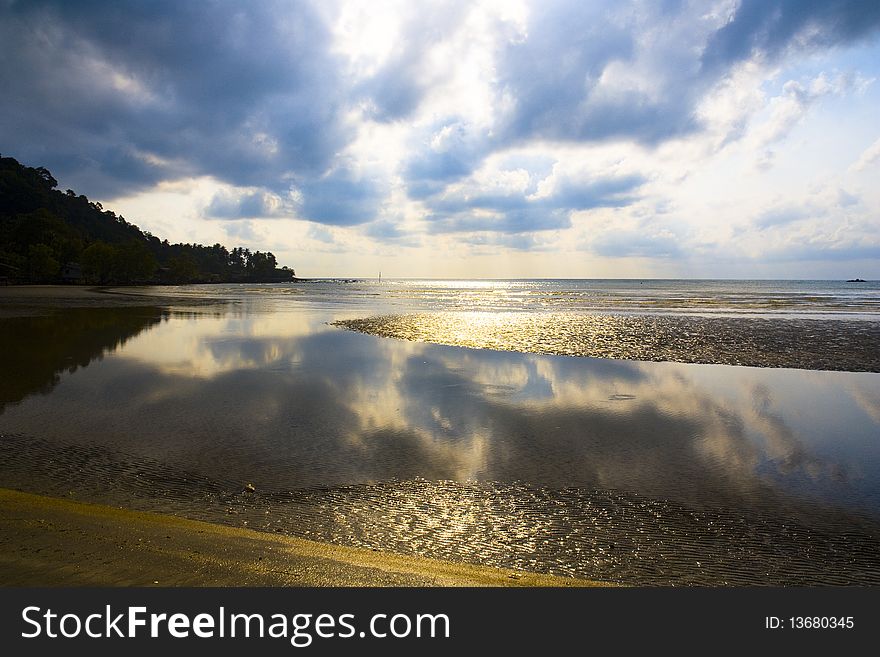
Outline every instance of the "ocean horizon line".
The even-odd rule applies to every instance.
[[[659,277],[501,277],[497,278],[479,277],[449,277],[387,276],[377,277],[350,275],[335,275],[333,276],[299,276],[292,283],[316,280],[336,281],[345,280],[372,281],[483,281],[491,282],[516,281],[662,281],[727,282],[774,282],[778,281],[793,282],[801,282],[854,283],[858,282],[877,283],[880,279],[866,279],[854,280],[850,279],[828,278],[809,279],[803,278],[737,278]]]

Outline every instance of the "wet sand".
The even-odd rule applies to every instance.
[[[545,586],[596,586],[604,583],[448,562],[338,546],[151,513],[133,511],[0,489],[0,585],[11,586]]]
[[[175,517],[60,499],[0,488],[0,586],[546,586],[579,586],[610,585],[591,581],[414,557],[347,547]],[[0,286],[0,318],[38,318],[62,310],[176,307],[214,304],[214,300],[175,297],[172,291],[165,296],[153,288],[103,288],[76,286]]]
[[[490,313],[447,312],[380,316],[335,322],[336,326],[376,336],[463,347],[530,353],[641,361],[672,362],[856,372],[880,372],[880,322],[845,319],[806,319],[726,316],[718,317],[655,314],[643,315],[580,313],[530,313],[504,312]]]
[[[326,326],[331,318],[376,312],[356,303],[335,315],[322,310],[315,325],[287,321],[320,304],[284,305],[284,321],[264,326],[277,300],[261,305],[238,293],[190,298],[175,288],[34,287],[0,289],[0,341],[14,345],[0,371],[16,374],[0,381],[0,487],[132,509],[116,519],[125,530],[87,514],[7,504],[0,513],[0,583],[235,584],[472,584],[474,572],[503,568],[641,585],[865,585],[878,582],[876,502],[876,396],[867,375],[825,373],[799,384],[803,373],[658,366],[597,359],[550,359],[372,339]],[[797,358],[802,343],[854,358],[855,368],[877,363],[876,321],[795,320],[794,326],[818,331],[792,343],[779,331],[768,346],[748,326],[774,331],[775,320],[720,317],[748,349],[723,341],[724,332],[686,324],[697,317],[618,316],[500,313],[426,313],[411,324],[428,334],[399,336],[434,341],[444,329],[450,344],[543,353],[548,344],[589,346],[609,359],[621,348],[634,360],[698,358],[717,348],[732,357]],[[219,369],[198,376],[202,362],[184,353],[169,372],[144,349],[128,344],[142,334],[154,350],[183,342]],[[128,522],[141,511],[211,523],[179,536],[156,521],[133,532]],[[441,578],[417,557],[389,567],[386,556],[411,554],[448,561]],[[393,402],[375,423],[376,394]],[[842,452],[828,454],[823,445],[840,443]],[[503,573],[499,584],[524,583]],[[809,428],[797,420],[804,413],[813,419]],[[850,322],[867,333],[845,333]]]
[[[613,314],[601,313],[441,312],[376,316],[333,322],[338,327],[375,336],[454,346],[516,352],[640,361],[693,363],[835,371],[880,372],[880,322],[849,319],[798,319],[782,317],[702,316],[667,314]],[[0,318],[38,316],[69,308],[112,308],[145,307],[189,309],[223,302],[206,297],[176,296],[173,288],[141,287],[107,288],[76,286],[0,286]]]
[[[21,317],[45,315],[61,309],[76,308],[119,308],[148,306],[153,307],[179,305],[189,306],[214,304],[215,300],[175,296],[172,290],[159,292],[163,288],[151,287],[127,287],[123,288],[52,285],[22,285],[20,286],[0,286],[0,318],[9,317]]]

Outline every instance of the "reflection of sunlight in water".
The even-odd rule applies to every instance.
[[[175,444],[173,448],[192,458],[202,440],[221,462],[223,450],[250,443],[264,453],[265,468],[255,475],[281,483],[286,475],[293,485],[320,485],[322,481],[376,481],[386,477],[439,476],[460,480],[501,478],[558,486],[602,486],[661,496],[740,496],[766,483],[807,492],[800,478],[813,482],[810,494],[836,499],[862,494],[880,504],[875,486],[876,446],[864,439],[878,425],[866,392],[877,375],[818,373],[570,358],[451,348],[411,342],[382,340],[328,328],[326,312],[292,312],[174,316],[133,337],[107,361],[147,368],[152,377],[128,377],[112,383],[114,391],[129,385],[128,407],[94,405],[98,392],[82,393],[90,402],[80,409],[54,398],[38,413],[7,411],[3,424],[41,435],[57,434],[58,427],[94,427],[112,436],[127,414],[142,414],[127,428],[127,436],[145,445],[169,442],[159,431],[185,427],[194,445]],[[305,444],[327,442],[292,472],[282,464],[301,459]],[[478,313],[475,326],[501,322],[497,313]],[[219,429],[230,445],[224,448],[210,432]],[[83,371],[82,382],[108,369]],[[234,461],[247,469],[246,451]],[[853,490],[859,476],[870,481]],[[859,455],[852,459],[842,446]]]
[[[163,501],[188,514],[216,520],[216,506],[245,481],[253,481],[260,493],[241,503],[241,515],[258,528],[279,527],[316,538],[459,559],[594,575],[606,568],[628,573],[634,558],[643,560],[638,581],[652,581],[645,568],[668,569],[663,559],[677,561],[677,578],[713,553],[718,571],[701,581],[719,581],[740,536],[754,551],[793,540],[776,534],[793,504],[880,514],[877,374],[811,372],[577,358],[466,349],[375,338],[326,326],[333,313],[298,309],[294,312],[173,315],[133,336],[102,361],[59,375],[55,388],[7,407],[0,417],[0,433],[35,436],[56,445],[99,445],[101,454],[125,453],[132,459],[105,481],[108,460],[90,456],[96,465],[86,468],[80,451],[71,456],[86,487],[91,476],[107,486],[89,489],[126,495],[122,480],[139,490],[151,490],[134,473],[149,459],[162,458],[158,489],[171,491]],[[187,468],[218,484],[219,490],[193,503],[191,477],[182,485],[162,468]],[[503,338],[518,327],[489,312],[475,314],[462,339],[486,329]],[[273,524],[263,527],[249,510],[264,498]],[[25,442],[15,454],[29,476],[43,466],[30,460]],[[799,560],[812,539],[806,524],[801,545],[790,548]],[[743,580],[761,581],[753,572]]]

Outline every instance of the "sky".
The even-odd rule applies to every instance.
[[[302,277],[351,276],[489,278],[880,278],[880,2],[851,0],[421,1],[269,1],[237,2],[0,0],[0,154],[51,170],[62,190],[71,188],[160,237],[174,241],[268,249]]]

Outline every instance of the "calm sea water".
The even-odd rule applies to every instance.
[[[454,280],[409,279],[315,279],[305,283],[280,286],[208,286],[180,290],[197,296],[214,295],[225,297],[237,297],[255,294],[265,295],[302,294],[313,300],[332,304],[356,305],[389,312],[430,310],[531,311],[586,311],[723,314],[870,319],[880,318],[880,281],[853,283],[839,281],[604,279]]]
[[[334,322],[386,315],[433,317],[485,317],[609,314],[765,317],[874,325],[878,320],[878,285],[810,282],[526,281],[319,281],[279,286],[200,286],[141,290],[157,303],[127,308],[68,308],[44,315],[0,318],[0,341],[6,346],[0,383],[0,485],[166,512],[357,546],[636,584],[879,584],[880,575],[880,373],[823,371],[577,357],[471,348],[381,337],[344,330]]]

